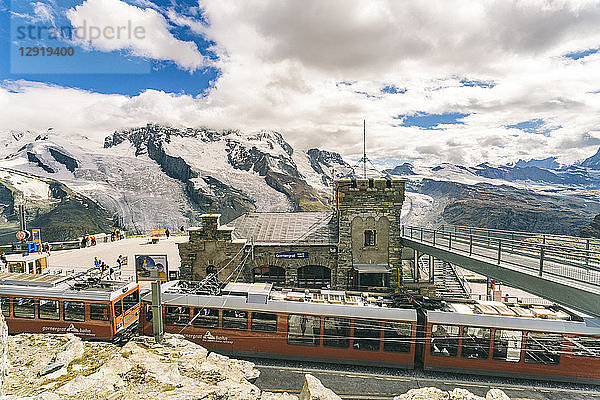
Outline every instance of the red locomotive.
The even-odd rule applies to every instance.
[[[140,294],[138,284],[95,278],[88,272],[66,277],[57,275],[38,275],[14,273],[0,273],[0,293],[1,309],[11,334],[18,333],[72,333],[80,337],[114,341],[122,340],[137,333],[140,309]]]
[[[164,328],[166,332],[182,334],[192,341],[226,354],[317,361],[450,371],[454,372],[600,384],[600,325],[598,320],[584,320],[555,307],[509,305],[496,302],[461,301],[440,302],[436,310],[421,308],[399,308],[383,296],[326,290],[314,290],[302,292],[274,291],[271,284],[228,284],[220,295],[195,294],[190,288],[175,281],[162,286]],[[142,297],[143,305],[141,326],[143,334],[152,335],[151,294]]]

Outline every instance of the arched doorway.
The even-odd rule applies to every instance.
[[[269,265],[261,265],[252,269],[253,279],[253,283],[268,283],[281,284],[285,283],[285,270],[279,266]]]
[[[323,288],[331,285],[331,270],[327,267],[315,265],[308,265],[298,268],[298,286],[306,288]]]

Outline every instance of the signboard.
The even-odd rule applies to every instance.
[[[135,264],[137,281],[155,281],[157,280],[165,282],[168,280],[168,268],[167,255],[135,255]]]
[[[40,244],[41,244],[41,233],[40,229],[31,229],[32,239],[32,241],[36,242]]]
[[[276,252],[275,254],[275,258],[295,259],[308,258],[308,252]]]
[[[121,259],[121,266],[127,266],[128,264],[128,256],[122,256]]]

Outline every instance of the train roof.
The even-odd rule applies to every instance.
[[[356,296],[343,291],[321,290],[311,292],[277,291],[273,290],[271,284],[228,284],[221,295],[206,295],[187,292],[179,285],[179,281],[173,281],[162,285],[162,304],[167,305],[233,309],[247,311],[296,313],[331,316],[410,321],[417,321],[416,309],[409,309],[395,308],[387,305],[380,296]],[[143,301],[151,301],[151,292],[143,296]]]
[[[470,302],[449,302],[440,310],[427,310],[427,320],[431,323],[459,325],[467,325],[491,327],[507,329],[577,334],[600,334],[600,320],[592,319],[574,320],[575,316],[555,306],[533,305],[528,307],[521,305],[490,301],[474,301]]]
[[[31,296],[88,300],[112,300],[116,298],[120,295],[138,286],[137,282],[130,282],[110,280],[107,279],[98,281],[93,284],[87,284],[77,280],[77,276],[67,276],[47,274],[5,273],[0,273],[0,295]]]

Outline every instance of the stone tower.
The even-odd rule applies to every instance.
[[[339,229],[337,287],[342,286],[343,281],[350,290],[362,286],[383,286],[398,287],[401,271],[401,252],[402,248],[400,239],[401,229],[400,220],[401,210],[404,199],[405,182],[397,179],[361,179],[343,178],[335,182],[336,209]]]

